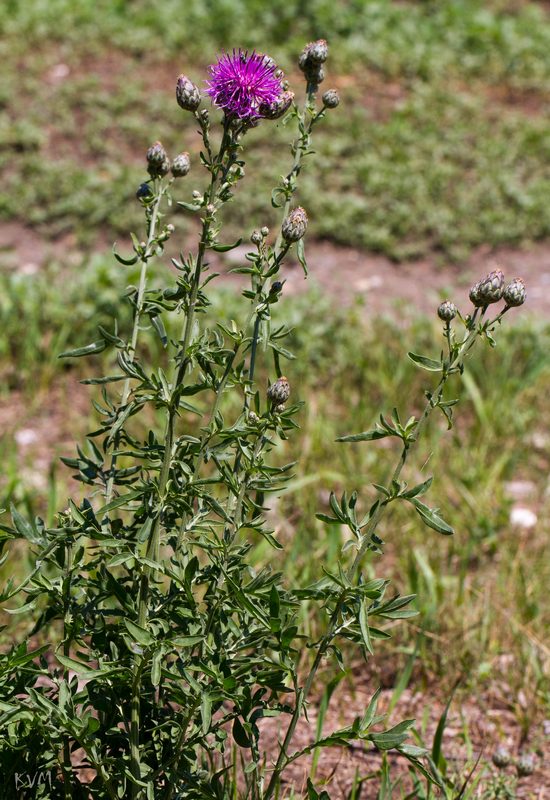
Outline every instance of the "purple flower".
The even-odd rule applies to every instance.
[[[207,83],[207,93],[215,105],[224,110],[227,116],[243,119],[253,119],[261,116],[259,109],[260,105],[273,103],[282,93],[281,81],[275,75],[278,66],[267,56],[253,52],[249,56],[248,51],[237,50],[230,54],[224,53],[215,64],[209,67],[211,79]]]

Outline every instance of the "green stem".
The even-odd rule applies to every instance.
[[[71,633],[70,621],[71,617],[70,599],[71,585],[73,548],[69,543],[66,548],[66,568],[67,572],[65,577],[63,590],[64,596],[63,643],[63,653],[65,657],[70,657]],[[71,783],[72,765],[70,751],[70,740],[68,735],[64,733],[63,740],[63,745],[62,768],[65,800],[70,800],[72,794]],[[63,666],[62,673],[62,679],[66,682],[68,670]]]
[[[205,255],[209,240],[212,217],[208,207],[204,218],[187,312],[182,335],[181,358],[176,374],[172,391],[172,401],[169,408],[165,434],[163,459],[160,472],[158,489],[159,503],[159,510],[153,521],[146,548],[146,558],[158,562],[160,554],[160,524],[162,511],[166,497],[172,459],[175,420],[178,412],[178,393],[185,376],[190,360],[187,353],[190,343],[195,309],[197,301]],[[144,663],[144,656],[136,656],[135,677],[132,689],[130,735],[131,767],[132,775],[139,780],[141,774],[139,741],[141,682],[141,675]],[[144,565],[139,587],[138,614],[138,625],[145,628],[147,623],[149,587],[153,571],[151,567]],[[216,164],[211,164],[211,179],[207,207],[214,201],[218,176],[228,144],[229,132],[229,124],[226,120]],[[132,800],[136,800],[144,794],[137,785],[132,785]]]
[[[141,270],[135,309],[132,333],[128,356],[130,363],[134,362],[146,287],[148,263],[151,257],[149,250],[156,236],[156,230],[160,205],[165,189],[159,186],[158,193],[153,206],[148,228],[148,237],[144,253],[141,258]],[[113,453],[110,464],[108,480],[105,493],[105,504],[111,503],[114,489],[114,475],[116,468],[117,456]],[[131,385],[131,380],[128,376],[124,381],[121,399],[120,408],[124,408],[129,400]],[[118,436],[114,443],[114,449],[117,450]]]
[[[302,690],[298,690],[295,707],[268,786],[263,800],[269,800],[272,796],[283,770],[289,762],[287,754],[298,722],[312,687],[318,669],[334,637],[334,634],[341,608],[346,596],[347,589],[341,595],[331,616],[326,633],[320,643],[313,663]],[[479,332],[475,326],[475,316],[470,323],[470,329],[460,345],[454,359],[449,358],[444,367],[443,374],[432,396],[428,401],[416,426],[414,442],[417,442],[431,412],[441,399],[445,385],[451,373],[459,366],[474,343]],[[363,557],[372,542],[372,537],[386,509],[384,504],[378,508],[369,521],[363,535],[363,542],[351,566],[347,571],[346,576],[349,582],[353,582]],[[406,461],[410,447],[408,442],[403,448],[387,488],[391,488],[393,482],[398,480]],[[486,310],[484,308],[480,320],[482,320]],[[493,322],[499,321],[501,314]]]

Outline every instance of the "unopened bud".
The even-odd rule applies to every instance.
[[[260,245],[263,241],[263,237],[260,231],[256,230],[251,234],[251,239],[252,243],[256,245]]]
[[[526,299],[526,293],[524,281],[520,278],[516,278],[509,283],[505,288],[502,296],[507,306],[514,307],[522,305]]]
[[[328,55],[328,48],[326,40],[320,40],[306,45],[299,58],[298,63],[299,67],[303,72],[307,82],[316,86],[322,82],[324,78],[324,73],[322,65],[326,60]]]
[[[512,761],[511,756],[508,750],[504,747],[500,747],[493,753],[492,758],[493,764],[499,769],[503,769],[507,767]]]
[[[325,39],[320,39],[305,46],[299,59],[299,65],[302,70],[305,62],[309,62],[313,64],[322,64],[327,60],[328,54],[328,45]]]
[[[481,282],[476,282],[471,288],[469,294],[469,298],[475,307],[479,307],[485,304],[481,299],[480,294],[480,290]]]
[[[251,424],[256,424],[259,422],[259,418],[257,414],[253,411],[250,411],[248,415],[248,422]]]
[[[275,295],[279,294],[282,290],[283,286],[283,282],[279,281],[274,281],[270,288],[270,293],[271,295]]]
[[[297,207],[291,211],[287,217],[283,220],[281,232],[284,240],[288,243],[296,242],[304,236],[307,228],[308,220],[305,210],[301,207]]]
[[[526,777],[532,774],[535,770],[536,763],[535,758],[532,754],[524,754],[517,760],[516,765],[516,770],[519,777]]]
[[[265,119],[275,120],[283,116],[290,107],[293,101],[295,96],[292,91],[284,91],[277,99],[270,103],[261,103],[258,109],[258,114]]]
[[[290,386],[288,380],[285,376],[280,376],[274,383],[270,385],[267,391],[267,397],[275,410],[279,405],[283,405],[288,399],[290,395]]]
[[[446,299],[438,308],[437,313],[439,317],[442,321],[449,322],[455,318],[457,314],[457,309],[454,303]]]
[[[172,166],[172,173],[175,178],[184,177],[189,173],[190,169],[190,160],[189,155],[186,151],[176,156],[173,161]]]
[[[201,192],[197,190],[192,191],[192,195],[193,199],[197,200],[202,198],[203,196]]]
[[[193,112],[197,110],[201,101],[200,89],[194,84],[184,75],[180,75],[177,81],[176,90],[176,96],[179,106],[183,109]]]
[[[499,268],[489,273],[479,284],[479,297],[483,305],[486,305],[497,302],[501,299],[504,287],[504,277],[503,273]]]
[[[328,89],[322,96],[322,100],[325,107],[329,109],[333,109],[337,107],[340,102],[340,98],[337,90],[333,89]]]
[[[167,174],[170,168],[170,163],[166,151],[160,141],[156,141],[147,151],[146,156],[149,174],[153,177],[161,177]]]
[[[264,238],[268,236],[269,234],[269,229],[267,226],[263,226],[260,230],[260,232]]]
[[[148,148],[146,155],[148,165],[152,165],[156,166],[160,165],[164,161],[167,156],[166,150],[165,149],[160,141],[156,141],[152,146]]]

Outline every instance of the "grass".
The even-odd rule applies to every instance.
[[[182,16],[179,1],[167,2],[153,12],[146,3],[127,4],[86,0],[23,3],[12,1],[2,19],[3,37],[0,47],[5,76],[0,98],[4,113],[0,129],[0,163],[4,176],[0,190],[0,219],[23,220],[53,238],[76,232],[81,247],[126,230],[139,219],[139,209],[131,202],[135,188],[144,177],[143,154],[150,141],[160,136],[173,154],[187,148],[198,166],[197,137],[172,98],[175,76],[183,69],[199,82],[216,50],[238,44],[272,51],[297,84],[293,65],[304,40],[325,34],[331,43],[330,83],[339,86],[343,102],[317,140],[323,191],[317,191],[317,178],[306,173],[301,198],[313,218],[313,233],[403,259],[438,253],[442,259],[460,260],[479,244],[509,245],[546,237],[550,231],[550,213],[545,202],[550,187],[548,106],[550,70],[546,56],[550,42],[550,18],[537,4],[504,2],[391,3],[378,0],[334,4],[321,0],[305,5],[295,0],[275,10],[254,0],[187,2]],[[253,187],[246,188],[231,221],[236,228],[243,219],[259,219],[264,200],[289,161],[282,135],[266,124],[253,133],[259,176]],[[203,179],[196,167],[188,180],[190,191]],[[61,63],[69,68],[65,77],[55,69]]]

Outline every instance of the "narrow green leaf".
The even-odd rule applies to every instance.
[[[128,631],[134,640],[140,644],[146,647],[152,646],[155,642],[153,635],[148,631],[128,619],[124,619],[124,623]]]
[[[414,352],[409,352],[408,355],[409,359],[422,368],[429,371],[438,372],[442,371],[442,362],[432,359],[428,357],[413,353]]]
[[[106,348],[106,343],[104,339],[93,342],[86,346],[63,352],[58,356],[59,359],[64,358],[74,358],[86,356],[101,352]]]

